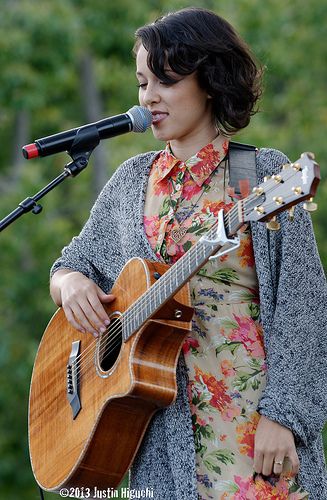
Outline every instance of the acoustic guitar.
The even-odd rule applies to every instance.
[[[151,418],[156,411],[173,403],[176,397],[176,367],[182,344],[191,327],[192,310],[188,285],[190,278],[211,258],[217,257],[217,252],[237,246],[237,231],[246,223],[252,221],[269,221],[273,230],[278,223],[272,218],[278,213],[312,197],[315,193],[320,179],[319,167],[312,153],[303,153],[297,162],[283,166],[282,170],[254,189],[250,195],[238,201],[228,213],[220,212],[218,222],[173,266],[136,258],[131,259],[122,270],[112,290],[117,298],[112,304],[106,306],[111,322],[106,332],[97,338],[78,332],[67,321],[61,308],[55,313],[45,331],[36,356],[31,382],[29,406],[29,443],[31,463],[35,479],[43,490],[58,492],[63,488],[116,488],[132,463]],[[308,201],[306,209],[313,208],[312,200]]]

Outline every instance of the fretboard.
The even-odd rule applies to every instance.
[[[210,256],[219,251],[220,245],[215,242],[218,223],[215,223],[208,232],[205,237],[207,241],[200,240],[194,245],[173,265],[132,305],[126,310],[121,319],[123,326],[123,337],[125,341],[159,310],[166,301],[173,297],[208,260]],[[233,236],[242,225],[242,218],[240,212],[243,208],[243,203],[240,199],[227,214],[224,214],[224,224],[227,237]]]

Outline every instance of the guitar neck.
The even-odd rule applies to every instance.
[[[123,336],[125,341],[160,309],[164,303],[174,296],[207,261],[215,253],[219,250],[220,246],[217,242],[208,243],[208,240],[215,240],[218,223],[215,223],[206,235],[206,243],[200,240],[194,245],[173,265],[131,306],[127,309],[123,315]],[[243,225],[239,221],[239,214],[241,201],[238,201],[234,207],[226,214],[224,214],[224,222],[226,234],[230,238]]]

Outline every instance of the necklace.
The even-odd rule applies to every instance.
[[[181,218],[175,213],[175,217],[177,224],[178,222],[178,227],[172,230],[170,234],[174,242],[177,244],[180,242],[187,232],[188,228],[183,224],[192,214],[195,210],[200,200],[206,191],[203,188],[200,195],[195,202],[191,204],[190,210],[187,211]],[[169,195],[171,210],[174,210],[174,207],[172,199],[172,194],[170,191]],[[211,173],[208,179],[210,180],[213,175],[217,170],[218,165]],[[173,183],[171,178],[169,178],[172,187],[172,191],[174,191]],[[175,211],[177,208],[178,201],[175,205]]]

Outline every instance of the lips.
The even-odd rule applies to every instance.
[[[153,119],[152,124],[156,124],[160,122],[168,116],[168,113],[160,111],[153,111],[152,113]]]

